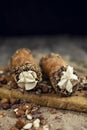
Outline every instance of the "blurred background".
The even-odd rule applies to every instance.
[[[8,61],[13,53],[18,49],[24,47],[30,48],[33,52],[33,55],[37,57],[38,60],[43,54],[44,54],[52,52],[58,53],[62,55],[67,61],[73,64],[81,67],[82,66],[86,71],[87,63],[87,13],[85,3],[74,3],[58,2],[58,0],[54,1],[47,1],[49,0],[43,1],[32,1],[22,1],[24,0],[18,1],[5,1],[3,0],[0,5],[0,34],[0,65],[4,65],[8,63]]]

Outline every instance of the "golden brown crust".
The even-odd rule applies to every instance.
[[[31,63],[35,65],[36,65],[34,58],[33,58],[30,50],[25,48],[17,50],[13,56],[12,55],[11,61],[11,65],[12,69],[16,68],[23,65],[27,63]]]
[[[45,73],[49,76],[51,76],[54,72],[58,70],[63,66],[65,67],[66,65],[65,61],[62,59],[63,58],[58,55],[53,53],[52,53],[46,56],[41,59],[40,64]]]

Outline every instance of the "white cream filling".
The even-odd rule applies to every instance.
[[[73,85],[71,81],[75,81],[79,79],[78,78],[77,75],[73,74],[73,67],[69,66],[68,66],[66,71],[64,71],[60,81],[58,83],[59,88],[61,89],[65,88],[68,92],[72,93],[73,91]]]
[[[36,80],[37,78],[37,76],[35,72],[30,70],[28,71],[24,71],[19,74],[19,80],[17,82],[18,86],[22,88],[25,88],[25,90],[30,90],[36,87],[36,85],[38,81]]]

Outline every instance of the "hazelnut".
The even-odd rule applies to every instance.
[[[32,109],[32,112],[34,112],[38,111],[39,107],[38,109],[38,106],[34,106]]]
[[[30,130],[31,129],[33,124],[32,123],[28,123],[22,128],[25,130],[29,129]]]
[[[16,89],[18,88],[18,86],[16,82],[14,81],[13,80],[10,84],[11,88]]]
[[[9,129],[12,130],[18,130],[18,128],[14,126],[13,126]]]
[[[2,103],[2,108],[6,110],[10,108],[10,104],[6,103],[4,103],[3,105]]]
[[[32,120],[32,115],[31,114],[27,114],[27,118],[28,120]]]
[[[57,113],[56,109],[51,109],[50,112],[52,114],[56,114]]]
[[[40,118],[39,120],[38,118],[34,120],[33,125],[35,129],[36,127],[36,129],[40,127]]]
[[[7,83],[7,79],[6,78],[1,76],[0,79],[0,83],[2,84],[6,84]]]
[[[20,117],[26,113],[22,110],[18,109],[16,112],[16,117]]]
[[[1,104],[9,103],[9,100],[7,98],[3,98],[1,101]]]
[[[25,112],[28,108],[30,111],[32,107],[31,104],[27,103],[25,103],[22,108]]]
[[[48,125],[44,125],[43,128],[43,130],[49,130],[49,126]]]
[[[23,119],[19,119],[16,123],[16,127],[19,129],[23,128],[23,127],[26,123],[27,122]]]
[[[17,99],[11,98],[10,99],[10,103],[13,105],[17,103]]]
[[[45,125],[46,124],[46,120],[45,119],[41,119],[40,122],[41,125]]]

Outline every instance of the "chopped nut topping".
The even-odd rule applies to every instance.
[[[72,93],[74,91],[72,90],[73,86],[72,81],[74,81],[78,80],[78,78],[76,74],[73,74],[73,67],[69,66],[68,66],[66,71],[64,71],[60,81],[59,81],[58,85],[60,89],[61,89],[65,88],[68,92]]]
[[[32,123],[28,123],[22,128],[25,130],[30,129],[32,127]]]
[[[19,119],[16,123],[16,127],[19,129],[23,128],[24,127],[26,123],[25,119]]]
[[[17,81],[18,86],[22,88],[25,87],[25,90],[30,90],[34,88],[35,88],[36,85],[38,81],[36,80],[37,78],[37,76],[35,72],[33,71],[24,71],[20,73],[18,83]]]
[[[32,115],[30,114],[28,114],[27,117],[28,120],[32,120]]]
[[[18,108],[14,109],[14,112],[17,112],[18,110]]]
[[[33,122],[34,128],[36,128],[36,129],[40,127],[40,121],[41,120],[37,119]]]
[[[49,130],[49,126],[48,125],[44,125],[43,128],[43,130]]]

